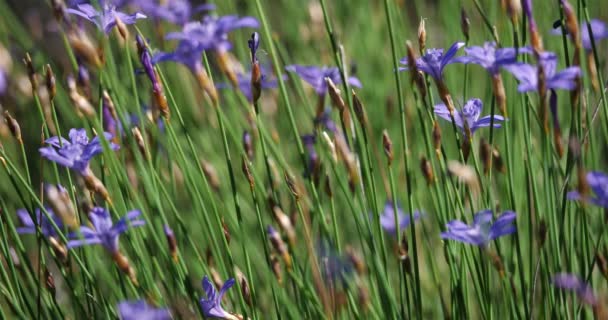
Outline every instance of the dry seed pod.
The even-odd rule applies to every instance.
[[[470,21],[466,12],[463,7],[461,9],[460,16],[460,20],[461,30],[465,38],[466,42],[468,42],[470,38]]]
[[[342,112],[347,109],[344,100],[342,99],[340,90],[336,87],[333,81],[328,77],[324,79],[327,85],[329,94],[333,105],[341,112]]]
[[[216,170],[214,166],[210,162],[203,160],[201,160],[202,168],[206,178],[213,189],[217,192],[219,192],[220,188],[220,180]]]
[[[492,152],[491,147],[484,138],[481,138],[479,146],[479,151],[483,166],[484,170],[484,174],[487,174],[491,168]]]
[[[352,90],[353,108],[356,116],[362,127],[365,127],[367,124],[367,115],[366,115],[364,107],[362,103],[359,99],[354,90]]]
[[[20,127],[19,124],[16,119],[13,118],[8,111],[4,111],[4,118],[9,129],[14,138],[18,141],[19,144],[23,144]]]
[[[273,206],[273,212],[274,216],[277,222],[283,231],[287,236],[289,242],[291,246],[295,246],[296,237],[296,233],[293,227],[290,217],[285,214],[279,206]]]
[[[239,283],[241,291],[241,293],[247,305],[252,306],[252,298],[250,289],[248,283],[247,279],[240,269],[239,268],[235,266],[235,269],[236,279]]]
[[[425,19],[421,19],[418,29],[418,35],[419,51],[422,53],[426,47],[426,36]]]
[[[46,82],[45,82],[50,102],[51,101],[53,101],[55,97],[56,93],[56,82],[54,74],[50,65],[51,64],[47,64],[46,67]]]

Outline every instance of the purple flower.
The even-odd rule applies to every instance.
[[[307,151],[308,157],[308,165],[304,173],[304,177],[308,177],[316,172],[317,169],[320,164],[320,160],[318,155],[315,149],[314,145],[316,141],[316,136],[313,134],[308,134],[301,137],[303,144]]]
[[[232,46],[227,35],[230,31],[240,28],[248,27],[255,28],[259,28],[259,22],[254,17],[246,17],[240,18],[235,15],[226,15],[228,16],[215,17],[207,16],[203,18],[202,22],[191,22],[186,24],[181,32],[172,32],[167,35],[165,39],[187,40],[195,47],[201,50],[214,50],[222,52],[230,50]]]
[[[232,287],[235,283],[234,277],[226,281],[221,288],[218,295],[212,282],[205,275],[202,281],[202,286],[206,294],[206,299],[201,297],[200,302],[201,308],[205,317],[235,319],[235,317],[229,313],[224,310],[221,305],[222,298],[226,291]]]
[[[252,101],[253,97],[251,82],[251,70],[246,73],[238,73],[237,75],[238,85],[239,89],[248,101]],[[268,79],[265,72],[264,68],[261,68],[262,73],[261,82],[261,88],[263,89],[276,88],[278,83],[276,78]],[[219,89],[231,88],[231,85],[226,83],[220,83],[215,86]]]
[[[516,227],[512,224],[516,217],[516,213],[512,211],[505,211],[492,224],[493,214],[491,210],[484,210],[475,214],[472,227],[458,220],[454,220],[446,224],[448,231],[441,233],[441,238],[454,240],[465,243],[481,246],[485,246],[490,241],[502,236],[516,232]]]
[[[388,233],[393,235],[396,233],[395,216],[393,201],[387,200],[381,215],[380,216],[380,223],[383,229]],[[410,225],[410,215],[404,213],[402,209],[398,206],[397,214],[400,231],[406,228]],[[418,220],[421,216],[420,212],[416,210],[413,215],[414,220]]]
[[[561,71],[557,72],[557,57],[554,53],[548,52],[543,52],[540,57],[540,63],[542,64],[546,82],[546,89],[557,89],[574,90],[576,87],[576,78],[580,76],[580,67],[569,67]],[[503,67],[519,80],[518,92],[524,92],[534,91],[538,90],[538,70],[537,66],[523,63],[517,63],[509,65]]]
[[[103,30],[107,35],[117,23],[118,18],[121,22],[127,25],[135,23],[137,19],[147,18],[144,14],[139,13],[131,14],[126,14],[120,11],[116,11],[116,7],[113,5],[104,5],[103,10],[99,11],[96,8],[89,4],[77,4],[76,9],[72,8],[65,9],[68,13],[77,15],[88,20],[96,25],[101,30]]]
[[[32,234],[36,233],[36,228],[38,224],[41,230],[41,234],[46,237],[56,237],[57,233],[52,223],[42,211],[36,207],[34,215],[36,219],[36,224],[32,219],[29,212],[25,209],[18,209],[16,213],[18,217],[21,222],[22,227],[16,228],[18,234]],[[46,208],[46,210],[49,215],[51,219],[59,229],[63,229],[63,225],[62,221],[59,217],[54,215],[54,213],[51,208]]]
[[[165,308],[155,308],[147,304],[145,300],[141,300],[133,301],[124,301],[119,303],[117,307],[120,315],[121,320],[168,320],[172,318],[169,310]]]
[[[189,21],[193,13],[204,11],[210,11],[215,9],[215,5],[211,4],[205,4],[197,6],[193,9],[190,0],[172,0],[168,1],[150,0],[139,0],[134,2],[142,11],[150,17],[167,21],[175,24],[182,25]]]
[[[328,241],[320,241],[317,250],[317,254],[320,266],[320,270],[324,279],[331,282],[332,284],[336,284],[339,279],[342,284],[346,284],[347,277],[353,273],[354,267],[351,261],[341,256],[333,249]]]
[[[205,48],[196,45],[196,43],[189,40],[181,40],[176,48],[173,52],[161,52],[155,55],[152,59],[153,64],[166,61],[172,61],[180,63],[184,65],[190,69],[195,74],[203,69],[203,67],[201,59],[201,55]]]
[[[602,21],[598,19],[593,19],[588,23],[591,27],[594,39],[596,43],[600,40],[608,37],[608,26]],[[581,42],[584,49],[588,51],[592,50],[591,38],[586,23],[580,25]],[[562,35],[561,26],[552,30],[552,34],[557,35]],[[566,32],[569,33],[570,31],[566,29]]]
[[[326,77],[331,79],[336,85],[341,83],[341,76],[338,67],[329,67],[325,66],[321,67],[313,66],[293,65],[285,66],[286,71],[295,72],[303,80],[313,86],[318,95],[324,95],[327,91],[327,85],[325,79]],[[350,85],[361,88],[363,86],[357,77],[349,77],[348,82]]]
[[[577,191],[572,191],[567,194],[567,198],[570,200],[581,200],[589,202],[593,204],[604,208],[608,208],[608,175],[598,171],[592,171],[587,173],[585,178],[587,183],[591,188],[595,195],[595,197],[582,195]]]
[[[589,305],[593,306],[597,304],[598,300],[593,291],[591,287],[587,285],[584,281],[577,276],[572,274],[566,273],[559,273],[554,275],[552,281],[554,286],[561,289],[574,291],[582,302]]]
[[[483,108],[483,102],[479,99],[475,98],[467,101],[462,110],[453,114],[455,123],[466,135],[465,128],[465,120],[469,128],[472,135],[478,128],[490,126],[493,116],[494,120],[494,128],[500,128],[501,124],[497,122],[505,121],[503,117],[499,115],[492,115],[479,118]],[[435,106],[434,111],[436,115],[448,121],[452,121],[450,115],[449,111],[444,104],[439,104]]]
[[[471,63],[480,65],[481,66],[493,75],[498,74],[501,66],[512,64],[516,62],[518,53],[528,52],[527,48],[520,48],[517,50],[514,48],[497,48],[495,42],[487,42],[482,46],[473,46],[464,48],[466,55],[453,59],[453,62],[457,62],[467,64]]]
[[[69,132],[70,141],[60,137],[51,137],[44,142],[51,146],[40,148],[39,150],[42,156],[61,165],[77,171],[82,174],[86,173],[89,169],[89,162],[91,158],[103,151],[101,141],[98,136],[89,141],[85,129],[71,129]],[[104,132],[105,139],[109,141],[112,137],[111,133]],[[111,149],[116,150],[120,147],[110,142]]]
[[[248,46],[250,50],[252,61],[252,62],[256,62],[257,60],[256,53],[259,47],[260,41],[259,33],[255,32],[253,33],[252,34],[251,39],[248,40]]]
[[[443,69],[448,65],[452,63],[459,62],[455,60],[455,56],[459,49],[464,46],[464,42],[455,42],[447,51],[444,55],[444,49],[428,49],[426,54],[416,60],[416,66],[419,70],[424,72],[432,77],[437,81],[442,81],[443,77]],[[407,57],[400,59],[400,63],[407,66]],[[407,67],[400,67],[399,71],[407,70]]]
[[[153,62],[147,47],[146,46],[143,38],[138,34],[136,37],[136,41],[141,63],[144,71],[150,80],[154,90],[158,92],[162,91],[160,83],[156,77],[156,73],[153,66]]]
[[[94,207],[88,216],[94,228],[83,226],[80,227],[80,233],[84,239],[68,241],[67,246],[68,249],[85,245],[101,244],[111,253],[117,253],[119,250],[119,235],[127,231],[129,227],[138,227],[144,225],[145,221],[137,219],[142,211],[134,210],[129,212],[114,225],[109,213],[104,207]],[[69,235],[72,239],[78,237],[77,233]]]
[[[317,116],[314,120],[315,126],[320,125],[321,125],[326,129],[332,133],[337,133],[338,131],[336,124],[331,117],[331,108],[326,108],[323,113]]]

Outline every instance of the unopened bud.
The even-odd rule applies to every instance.
[[[84,180],[87,190],[100,195],[103,199],[110,203],[111,201],[109,194],[107,190],[103,184],[93,173],[90,169],[82,173],[82,177]]]
[[[492,167],[499,172],[504,173],[507,171],[506,167],[499,151],[496,146],[495,146],[492,151]]]
[[[47,64],[46,67],[46,86],[50,101],[53,101],[55,97],[56,93],[56,82],[54,74],[50,65],[51,64]]]
[[[242,139],[243,143],[243,147],[247,156],[250,160],[252,160],[254,156],[253,145],[252,138],[251,134],[247,131],[244,131]]]
[[[117,29],[119,33],[123,40],[127,40],[129,36],[129,33],[127,28],[123,21],[117,16],[115,16],[116,26]]]
[[[356,94],[354,90],[352,91],[353,107],[354,111],[357,118],[362,127],[365,127],[367,124],[367,116],[363,105]]]
[[[38,88],[38,84],[36,72],[31,57],[29,53],[26,53],[26,55],[23,61],[27,70],[28,75],[31,85],[34,94],[36,94]]]
[[[8,111],[4,111],[4,118],[7,125],[10,131],[13,136],[18,142],[19,144],[23,144],[20,127],[19,124],[16,119],[13,118]]]
[[[251,292],[246,278],[242,271],[236,267],[235,266],[236,280],[239,282],[242,296],[247,304],[247,305],[252,306],[252,301]]]
[[[287,247],[283,241],[280,235],[272,226],[268,226],[267,231],[269,239],[274,249],[277,253],[281,255],[288,269],[291,269],[291,257],[288,251]]]
[[[112,258],[122,272],[127,275],[132,282],[133,282],[137,287],[138,283],[136,276],[135,270],[131,265],[128,260],[123,254],[118,251],[111,253]]]
[[[504,277],[505,274],[504,265],[501,258],[497,253],[492,251],[493,252],[489,252],[491,258],[492,264],[494,267],[498,272],[501,278]]]
[[[383,145],[384,152],[387,158],[387,160],[389,167],[392,163],[393,159],[393,145],[391,140],[386,130],[384,130],[382,135]]]
[[[280,207],[275,205],[273,209],[274,216],[281,229],[287,236],[289,243],[292,247],[295,245],[296,237],[296,233],[293,227],[290,217],[284,213]]]
[[[426,36],[427,38],[425,24],[425,19],[421,19],[419,24],[418,31],[418,36],[419,50],[422,54],[423,53],[426,46]]]
[[[470,38],[470,33],[469,35],[470,27],[470,21],[466,12],[463,7],[461,9],[460,16],[460,20],[461,30],[465,38],[466,42],[468,42]]]
[[[273,273],[279,284],[283,283],[282,282],[282,271],[279,259],[276,255],[272,254],[270,259],[271,261],[270,262]]]
[[[68,32],[68,40],[72,48],[77,56],[81,57],[89,64],[97,67],[101,67],[104,62],[103,50],[99,48],[94,45],[89,37],[83,32],[76,31]]]
[[[203,171],[206,178],[210,185],[215,191],[219,191],[220,189],[220,180],[216,170],[214,166],[210,162],[203,160],[201,162]]]
[[[73,229],[78,229],[79,225],[78,221],[76,217],[76,212],[73,206],[72,202],[66,189],[65,190],[62,186],[48,185],[45,188],[45,192],[46,198],[54,212],[62,221],[66,225]]]
[[[342,99],[340,90],[336,87],[333,81],[329,77],[325,77],[325,81],[327,85],[329,94],[333,105],[341,112],[342,112],[346,109],[346,105],[343,99]]]
[[[356,252],[354,248],[350,246],[347,246],[345,250],[348,258],[354,267],[358,275],[364,275],[366,272],[366,266],[364,260],[358,252]]]
[[[545,243],[548,230],[546,221],[543,219],[541,219],[537,230],[537,239],[539,247],[543,247],[544,243]]]
[[[249,162],[247,159],[248,158],[243,157],[242,162],[242,168],[243,172],[247,179],[249,183],[251,189],[253,190],[254,186],[254,179],[250,169]]]
[[[136,143],[141,154],[144,158],[147,158],[147,154],[145,144],[145,142],[140,130],[138,127],[133,127],[132,130],[131,130]]]
[[[177,246],[177,242],[173,231],[168,225],[164,225],[163,229],[166,237],[169,250],[171,256],[174,261],[177,262],[178,260]]]
[[[51,272],[47,269],[46,268],[44,273],[45,281],[45,286],[53,298],[54,299],[55,299],[56,289],[54,278]]]
[[[432,134],[433,142],[433,146],[438,157],[440,156],[441,152],[441,130],[439,125],[437,121],[435,120],[434,119],[433,126]]]
[[[223,217],[221,220],[222,228],[224,235],[228,244],[230,244],[231,239],[231,235],[228,226],[225,221]]]
[[[513,25],[517,25],[518,23],[519,17],[521,13],[522,9],[520,0],[506,0],[507,12],[511,20]]]
[[[292,176],[286,171],[284,171],[284,173],[285,181],[290,191],[294,197],[296,201],[298,201],[300,197],[300,192],[299,194],[298,188]]]
[[[420,162],[420,168],[426,181],[429,186],[433,184],[434,180],[433,168],[430,162],[426,157],[422,156],[421,155]]]
[[[76,108],[77,113],[81,116],[85,116],[89,118],[93,118],[96,114],[95,109],[87,98],[86,98],[79,93],[76,87],[76,82],[73,77],[68,77],[67,81],[69,92],[69,97],[72,103]]]
[[[261,95],[262,85],[262,77],[261,70],[258,60],[253,63],[251,74],[251,83],[252,101],[253,103],[257,103]]]

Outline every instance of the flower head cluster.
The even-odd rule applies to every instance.
[[[574,90],[576,87],[576,80],[580,75],[580,68],[575,66],[567,68],[561,71],[557,72],[557,57],[554,53],[548,52],[543,52],[540,56],[540,63],[542,64],[545,77],[546,89],[557,89]],[[524,63],[517,63],[509,65],[503,67],[519,80],[518,92],[524,92],[534,91],[538,90],[538,67]]]
[[[465,129],[465,120],[472,135],[478,128],[490,126],[493,117],[493,124],[495,128],[500,128],[501,126],[500,122],[504,121],[504,117],[497,115],[491,115],[480,118],[483,107],[483,102],[477,98],[468,100],[460,111],[453,114],[455,124],[466,134]],[[439,104],[434,107],[434,111],[436,115],[448,121],[452,121],[448,108],[443,104]]]
[[[325,78],[330,78],[333,83],[337,84],[341,83],[341,76],[338,67],[330,67],[324,66],[320,67],[316,66],[290,65],[285,67],[286,70],[295,73],[306,82],[313,87],[318,95],[325,95],[328,89]],[[347,80],[350,85],[361,88],[362,85],[359,79],[351,75]]]
[[[118,20],[125,24],[134,24],[136,20],[146,18],[146,17],[143,13],[127,14],[116,10],[116,6],[108,4],[104,5],[102,10],[98,10],[90,4],[79,4],[74,8],[70,8],[66,9],[67,12],[81,17],[93,23],[101,30],[108,34],[117,23]]]
[[[596,42],[605,38],[608,38],[608,26],[602,21],[597,19],[593,19],[589,21],[594,41]],[[591,51],[592,47],[591,36],[590,36],[587,23],[583,23],[585,24],[581,24],[580,29],[581,40],[583,48],[587,51]],[[557,35],[563,34],[561,28],[556,28],[552,30],[552,34]],[[566,29],[569,34],[570,31]]]
[[[105,248],[111,253],[115,253],[119,252],[119,235],[127,231],[129,227],[138,227],[144,225],[145,221],[137,219],[142,213],[138,210],[134,210],[127,213],[125,217],[121,219],[114,225],[109,213],[105,208],[95,206],[89,214],[89,218],[94,228],[83,226],[80,227],[80,235],[82,233],[83,239],[69,241],[67,244],[68,249],[85,245],[101,244]],[[76,238],[78,234],[72,234],[70,238]]]
[[[457,62],[467,64],[471,63],[479,65],[488,71],[492,75],[499,73],[501,67],[515,63],[517,60],[517,54],[530,51],[526,48],[520,48],[517,50],[514,48],[497,48],[495,42],[487,42],[482,46],[473,46],[464,48],[466,55],[454,59],[452,62]]]
[[[395,216],[394,205],[392,201],[386,200],[384,208],[380,217],[380,223],[383,229],[388,233],[394,235],[396,232]],[[399,229],[402,230],[408,227],[411,223],[409,214],[405,214],[400,206],[397,206],[397,221],[399,225]],[[419,211],[414,211],[413,216],[414,220],[418,220],[421,215]]]
[[[246,97],[248,101],[252,101],[253,97],[253,93],[251,83],[251,70],[245,73],[237,73],[238,87],[242,94]],[[263,67],[260,66],[261,72],[262,74],[260,83],[262,89],[277,88],[278,82],[276,78],[269,78],[265,75],[267,74]],[[231,86],[225,83],[221,83],[216,86],[219,89],[230,88]]]
[[[214,17],[205,17],[202,22],[191,22],[186,24],[180,32],[169,33],[165,38],[180,40],[175,50],[169,53],[163,52],[156,54],[152,60],[153,63],[168,61],[174,61],[185,65],[195,74],[202,71],[201,55],[204,50],[213,50],[222,52],[229,50],[232,46],[227,36],[228,32],[238,28],[248,27],[257,28],[260,24],[254,17],[245,17],[241,18],[231,15],[230,16]]]
[[[588,196],[580,194],[578,191],[570,191],[567,195],[568,200],[582,200],[604,208],[608,208],[608,175],[598,171],[591,171],[586,174],[585,178],[587,183],[591,188],[595,195],[596,196]]]
[[[144,13],[150,17],[167,21],[178,25],[182,25],[188,22],[193,14],[202,11],[210,11],[215,9],[215,5],[211,4],[205,4],[197,6],[193,8],[189,0],[173,0],[169,1],[147,0],[136,0],[135,3]]]
[[[437,81],[442,81],[444,68],[448,65],[457,62],[455,56],[459,49],[464,46],[464,42],[456,42],[444,53],[444,49],[428,49],[426,54],[416,60],[416,65],[417,69],[431,76]],[[407,57],[400,60],[400,63],[407,66]],[[398,71],[408,70],[408,67],[401,67]]]
[[[589,285],[585,283],[582,279],[575,275],[567,273],[559,273],[553,276],[552,282],[554,286],[561,289],[566,290],[570,290],[575,292],[580,300],[586,304],[593,306],[598,303],[598,299]]]
[[[126,301],[120,302],[117,306],[120,316],[120,320],[168,320],[172,319],[171,314],[169,310],[165,308],[155,308],[151,305],[147,304],[145,300],[138,300],[136,301]]]
[[[32,234],[36,233],[36,227],[39,226],[41,230],[41,234],[46,237],[56,237],[57,235],[56,229],[54,228],[53,223],[60,229],[64,228],[61,218],[57,216],[54,213],[50,208],[45,208],[51,219],[50,221],[45,214],[38,208],[36,208],[34,214],[36,222],[33,221],[31,216],[29,212],[25,209],[18,209],[16,213],[21,223],[22,227],[17,227],[17,233],[22,234]]]
[[[491,241],[499,237],[516,232],[516,227],[512,224],[516,218],[516,213],[512,211],[504,211],[492,224],[493,214],[491,210],[484,210],[475,214],[472,227],[458,220],[454,220],[446,224],[447,231],[440,234],[443,239],[448,239],[479,246],[484,246]]]
[[[235,15],[228,15],[219,17],[205,16],[201,22],[192,22],[185,24],[182,31],[169,33],[165,39],[172,39],[189,41],[194,46],[202,50],[227,51],[231,49],[232,45],[228,39],[228,33],[236,29],[245,27],[254,28],[258,28],[259,24],[258,20],[252,17],[246,17],[240,18]]]
[[[39,150],[42,156],[61,165],[79,172],[82,174],[89,170],[89,163],[92,158],[103,151],[101,140],[97,137],[93,138],[90,142],[85,129],[71,129],[69,132],[69,141],[61,137],[51,137],[44,142],[51,146],[40,148]],[[109,133],[104,133],[105,138],[109,141],[113,136]],[[116,150],[120,147],[110,142],[111,149]]]
[[[217,318],[232,319],[236,319],[236,317],[226,311],[222,308],[221,303],[223,296],[229,288],[230,289],[235,283],[235,279],[232,278],[226,281],[221,288],[218,294],[212,282],[205,276],[202,281],[202,286],[206,294],[206,298],[200,298],[200,304],[201,308],[205,317]]]

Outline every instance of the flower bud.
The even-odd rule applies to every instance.
[[[327,77],[324,79],[327,85],[329,94],[333,105],[342,113],[343,111],[347,109],[344,101],[341,96],[341,92],[335,85],[331,78]]]
[[[519,16],[521,13],[522,9],[520,0],[506,0],[507,12],[510,18],[513,25],[517,25],[518,24]]]
[[[13,136],[18,142],[19,144],[23,144],[20,127],[19,124],[16,119],[13,118],[8,111],[4,111],[4,118],[7,125],[10,131]]]
[[[387,158],[387,160],[389,167],[392,163],[393,159],[393,151],[392,142],[386,130],[384,130],[382,135],[383,145],[384,152]]]
[[[137,281],[135,269],[132,267],[128,260],[123,254],[118,251],[111,253],[112,258],[122,272],[128,276],[135,286],[138,286],[138,281]]]
[[[275,205],[273,209],[274,216],[281,229],[287,236],[289,243],[292,247],[295,245],[296,237],[296,233],[293,227],[290,217],[283,212],[280,207]]]
[[[139,150],[141,154],[144,158],[147,158],[147,153],[146,151],[145,142],[140,130],[138,127],[133,127],[131,130],[136,143]]]
[[[109,203],[112,204],[109,194],[107,190],[103,184],[93,173],[89,168],[88,170],[82,173],[82,177],[85,183],[86,188],[90,191],[98,194],[105,200]]]
[[[67,79],[68,88],[69,92],[69,96],[70,100],[75,107],[77,112],[81,117],[85,116],[88,118],[93,118],[96,114],[95,109],[87,98],[86,98],[79,93],[76,87],[76,82],[73,77],[69,76]]]
[[[202,168],[205,176],[210,185],[216,192],[220,192],[220,180],[216,170],[214,166],[210,162],[203,160],[201,160]]]
[[[225,221],[223,217],[222,217],[221,221],[222,227],[223,232],[225,237],[228,244],[230,244],[231,239],[231,235],[228,226]]]
[[[250,160],[252,160],[254,156],[253,144],[251,135],[248,131],[244,131],[242,140],[243,142],[243,147],[247,156]]]
[[[26,55],[23,61],[27,70],[28,75],[30,82],[32,90],[35,95],[38,90],[38,86],[37,75],[31,57],[29,53],[26,53]]]
[[[55,97],[56,93],[56,82],[54,74],[50,65],[51,64],[47,64],[46,67],[46,86],[50,101],[53,101]]]
[[[268,226],[267,231],[269,239],[274,249],[277,253],[281,255],[288,269],[291,269],[291,258],[287,247],[283,241],[280,235],[272,226]]]
[[[363,105],[356,94],[354,90],[352,90],[353,108],[356,116],[358,120],[362,127],[365,127],[367,124],[367,116]]]
[[[492,149],[489,143],[483,138],[481,138],[479,145],[479,151],[483,166],[484,170],[484,174],[486,174],[490,171],[492,163]]]
[[[420,162],[420,168],[426,181],[429,186],[433,184],[434,180],[433,168],[430,162],[426,157],[422,156],[421,155]]]
[[[423,53],[426,46],[426,36],[427,38],[425,24],[425,19],[421,19],[419,24],[418,31],[418,36],[419,50],[421,54]]]
[[[58,186],[52,185],[46,185],[45,190],[46,198],[54,212],[62,221],[66,225],[72,229],[79,229],[79,223],[76,216],[76,212],[73,206],[72,202],[66,189],[59,185]]]
[[[285,181],[290,191],[294,197],[296,201],[298,201],[300,197],[300,192],[299,194],[298,188],[292,176],[286,171],[284,171],[284,173]]]
[[[436,120],[434,120],[433,125],[432,135],[433,141],[433,146],[437,155],[437,157],[439,157],[441,153],[441,129]]]
[[[129,34],[128,30],[126,26],[119,17],[115,15],[116,27],[116,28],[118,31],[118,32],[124,41],[128,40]]]
[[[177,243],[173,230],[168,226],[170,225],[164,225],[163,229],[166,237],[169,250],[171,256],[175,263],[176,262],[178,261],[177,245]]]
[[[251,292],[249,287],[248,282],[245,276],[242,272],[238,267],[235,267],[236,279],[239,283],[239,284],[241,291],[242,296],[247,304],[247,305],[252,306],[252,299]]]
[[[270,262],[273,273],[279,284],[283,283],[282,282],[282,271],[280,263],[278,258],[276,255],[272,254],[270,258],[271,261]]]
[[[470,38],[470,33],[469,35],[470,27],[470,21],[466,12],[463,7],[462,9],[461,7],[460,18],[460,22],[461,30],[465,38],[466,42],[468,42]]]
[[[243,172],[247,179],[249,183],[250,189],[253,190],[254,186],[254,179],[250,169],[249,163],[247,159],[248,158],[243,157],[242,160],[242,168]]]
[[[251,74],[251,83],[252,101],[253,103],[257,103],[261,95],[262,87],[262,75],[260,66],[258,60],[253,63]]]

